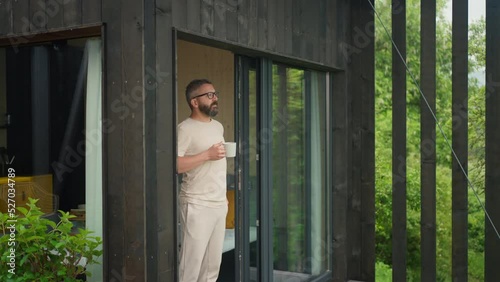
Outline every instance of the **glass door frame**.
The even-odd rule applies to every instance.
[[[245,193],[247,183],[249,183],[249,163],[244,158],[249,149],[244,146],[249,144],[250,132],[249,109],[244,107],[249,105],[249,99],[248,90],[250,86],[249,73],[252,68],[256,72],[257,107],[256,111],[257,137],[256,159],[257,165],[257,197],[258,201],[257,212],[257,281],[272,281],[273,277],[272,260],[273,256],[272,227],[272,179],[271,174],[272,162],[272,96],[269,92],[272,87],[271,81],[272,75],[272,62],[264,58],[253,58],[235,54],[235,91],[236,95],[235,104],[237,111],[235,115],[236,133],[235,137],[238,143],[238,153],[235,164],[237,188],[235,193],[236,201],[235,217],[236,221],[235,236],[235,265],[236,281],[250,282],[250,205],[248,193]],[[261,187],[268,187],[268,189],[261,189]]]

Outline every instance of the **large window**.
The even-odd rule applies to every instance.
[[[79,216],[74,222],[75,227],[85,226],[94,231],[96,236],[102,236],[102,185],[101,70],[101,46],[100,39],[77,39],[56,41],[34,46],[0,48],[0,154],[1,158],[0,177],[0,212],[6,212],[5,186],[7,173],[7,163],[13,162],[8,166],[14,168],[16,173],[16,205],[21,206],[27,202],[29,197],[40,199],[38,203],[48,218],[58,222],[58,210],[69,211]],[[90,266],[94,279],[102,280],[102,266]]]
[[[279,281],[293,278],[293,281],[304,281],[321,274],[327,270],[329,256],[328,251],[328,233],[329,221],[328,212],[329,208],[326,182],[327,178],[326,127],[327,122],[326,75],[322,73],[292,68],[282,65],[274,64],[272,82],[273,108],[272,118],[273,122],[273,143],[272,166],[273,192],[274,280]]]

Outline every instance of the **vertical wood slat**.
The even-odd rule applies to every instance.
[[[333,75],[333,82],[332,101],[329,108],[333,109],[332,112],[332,143],[333,156],[332,160],[333,184],[333,191],[332,195],[333,201],[332,213],[333,229],[333,245],[331,249],[333,253],[332,269],[334,269],[333,273],[333,281],[338,282],[342,282],[347,281],[347,267],[348,263],[347,256],[347,245],[348,239],[347,228],[348,224],[347,220],[348,198],[347,192],[349,185],[350,167],[350,148],[348,139],[349,133],[348,126],[348,109],[349,109],[347,85],[347,77],[344,72]]]
[[[404,63],[406,60],[406,0],[401,0],[398,5],[392,5],[392,31],[394,42],[398,49],[393,46],[392,55],[392,177],[392,241],[392,262],[393,268],[392,277],[393,281],[406,281],[407,275],[407,259],[406,255],[407,251],[407,211],[406,207],[407,187],[407,162],[406,158],[407,154],[406,144],[407,134],[406,126],[407,118],[407,110],[406,95],[407,91],[406,78],[406,68]],[[403,58],[401,60],[400,53]]]
[[[500,160],[498,157],[500,154],[500,130],[499,132],[500,122],[499,110],[500,104],[500,49],[497,47],[500,46],[500,7],[497,0],[486,0],[486,146],[485,150],[486,162],[486,170],[485,203],[486,209],[498,232],[500,228],[500,189],[498,189],[498,183],[500,183]],[[486,218],[485,227],[485,281],[496,281],[500,276],[500,268],[498,263],[500,260],[500,239],[492,224]]]
[[[436,281],[436,147],[435,143],[436,139],[436,124],[431,112],[435,113],[436,107],[436,2],[433,0],[422,0],[421,7],[421,88],[430,106],[431,111],[421,97],[421,275],[422,281]]]
[[[102,0],[83,0],[82,3],[82,23],[84,24],[88,24],[97,23],[101,22],[102,17],[101,15],[102,11],[101,4]]]
[[[200,14],[201,26],[201,33],[205,35],[213,36],[214,34],[214,0],[202,0],[201,3],[200,8],[201,16]]]
[[[268,16],[268,4],[269,6],[268,0],[260,0],[256,3],[257,7],[257,23],[258,27],[257,32],[257,47],[260,49],[267,49],[268,45],[267,46],[269,34],[268,33],[268,26],[267,22]]]
[[[240,1],[242,2],[238,2],[237,7],[238,5],[237,12],[237,19],[238,39],[238,43],[245,45],[247,45],[249,41],[249,17],[248,19],[249,11],[249,1]]]
[[[302,45],[305,44],[304,39],[302,35],[302,30],[303,14],[302,1],[298,0],[290,0],[291,10],[292,14],[291,15],[292,20],[291,23],[291,30],[290,30],[292,41],[291,51],[292,51],[291,55],[298,57],[302,55]]]
[[[226,12],[229,7],[225,0],[214,0],[214,36],[221,39],[226,39],[226,23],[225,19],[226,15]]]
[[[21,0],[17,1],[10,2],[12,3],[12,11],[13,17],[12,21],[13,27],[13,32],[16,34],[22,34],[27,35],[30,31],[30,14],[29,10],[30,0]]]
[[[462,281],[467,281],[468,277],[468,184],[466,176],[460,166],[461,165],[467,173],[468,161],[468,0],[453,0],[452,43],[452,114],[453,118],[452,137],[452,147],[461,164],[452,155],[452,280],[457,282]]]
[[[312,5],[308,5],[307,2],[300,2],[297,7],[301,10],[300,16],[298,34],[299,32],[299,38],[301,38],[299,56],[308,60],[312,60],[315,55],[314,49],[313,45],[317,47],[317,28],[313,29],[311,26],[319,17],[319,13],[314,10],[320,4]]]
[[[324,18],[325,12],[319,9],[326,8],[322,5],[325,2],[321,1],[317,1],[320,2],[316,5],[308,6],[308,11],[306,19],[306,52],[310,55],[309,59],[312,61],[319,61],[320,57],[320,43],[321,43],[319,34],[326,24],[326,19]]]
[[[367,32],[371,25],[373,28],[374,16],[372,8],[367,1],[361,1],[362,5],[361,24],[369,43],[367,43],[365,48],[362,52],[363,63],[359,62],[362,69],[360,73],[362,95],[361,146],[363,152],[361,155],[361,223],[361,233],[362,231],[361,244],[362,249],[361,258],[361,276],[364,281],[375,281],[375,59],[375,42],[374,33]]]
[[[13,32],[12,13],[12,0],[8,0],[0,2],[0,36],[10,34]]]
[[[292,55],[293,37],[293,7],[294,1],[288,0],[283,0],[283,10],[280,12],[283,13],[284,22],[283,41],[284,46],[283,50],[284,54],[291,55]]]
[[[347,39],[346,31],[349,29],[343,28],[350,23],[349,13],[345,12],[348,10],[349,4],[344,0],[335,0],[331,1],[326,1],[326,23],[325,30],[326,34],[325,39],[325,61],[330,64],[336,63],[343,66],[347,63],[347,58],[340,51],[342,47],[338,48],[337,44],[332,44],[333,40],[331,39],[336,38],[338,42],[345,43]],[[341,18],[340,15],[345,15]]]
[[[46,12],[48,17],[47,22],[47,29],[61,28],[64,27],[64,8],[63,3],[65,2],[59,1],[47,1],[46,4]]]
[[[285,8],[285,0],[276,0],[275,2],[276,9],[275,7],[276,13],[275,15],[270,16],[274,18],[271,18],[268,20],[272,23],[273,21],[275,25],[276,45],[276,52],[283,53],[285,52],[285,12],[284,14]]]
[[[258,31],[259,33],[258,24],[258,10],[257,1],[262,1],[260,0],[246,0],[248,3],[248,9],[246,17],[248,26],[248,43],[247,41],[248,46],[253,47],[258,47]]]
[[[352,146],[352,189],[348,209],[348,235],[350,239],[350,252],[348,270],[348,277],[352,279],[371,281],[375,280],[375,169],[374,165],[375,161],[374,108],[374,36],[367,33],[368,41],[358,54],[351,54],[350,82],[350,92],[352,96],[352,127],[353,133]],[[374,14],[368,1],[362,0],[350,1],[351,12],[350,31],[350,43],[355,44],[355,27],[363,29],[374,21]]]
[[[237,15],[238,3],[233,0],[226,0],[225,20],[226,24],[226,39],[230,41],[237,42],[238,40],[238,13]]]
[[[45,10],[45,0],[29,0],[29,15],[28,19],[30,28],[29,27],[30,32],[38,32],[46,30],[47,22],[47,16]]]
[[[172,15],[172,24],[177,28],[186,29],[188,28],[187,19],[188,18],[187,5],[188,1],[184,0],[172,0],[172,10],[175,11]]]
[[[266,45],[267,49],[271,51],[276,51],[277,41],[277,24],[278,20],[277,15],[278,11],[277,7],[277,1],[268,0],[267,5],[267,9],[266,13],[267,17],[266,21],[267,25],[267,41],[268,41]]]
[[[64,25],[65,27],[81,25],[82,21],[82,0],[67,0],[64,2],[64,10],[63,17]]]
[[[319,20],[316,24],[318,39],[317,37],[318,60],[326,63],[326,48],[327,50],[326,41],[327,26],[329,23],[329,17],[332,11],[327,10],[328,5],[326,0],[320,0],[317,8],[319,15]]]
[[[352,66],[349,76],[350,90],[352,97],[351,111],[352,133],[353,136],[351,141],[352,147],[352,175],[351,186],[348,192],[347,231],[349,240],[348,241],[349,247],[347,255],[348,264],[347,269],[347,276],[352,279],[361,280],[361,232],[360,228],[361,224],[361,159],[362,152],[361,137],[361,115],[363,86],[361,77],[362,73],[361,64],[362,60],[361,55],[365,53],[352,54],[349,60]],[[349,26],[353,27],[362,25],[361,18],[361,5],[359,0],[351,1],[350,7],[351,9],[351,21]],[[349,43],[353,43],[354,31],[350,28]]]
[[[157,75],[156,88],[156,127],[157,197],[158,229],[158,281],[177,281],[177,213],[177,185],[171,185],[177,183],[176,173],[177,141],[176,135],[177,119],[176,113],[177,103],[175,92],[177,93],[174,74],[175,68],[173,61],[173,48],[176,43],[172,32],[164,32],[171,30],[173,18],[173,0],[156,1],[157,11],[163,11],[156,14],[156,49],[163,51],[156,53],[156,71]]]
[[[125,265],[125,242],[126,238],[123,236],[125,221],[122,211],[126,210],[123,191],[122,187],[127,187],[126,183],[123,178],[122,166],[124,159],[124,152],[122,131],[124,130],[123,120],[120,118],[124,113],[120,111],[113,110],[113,103],[121,102],[122,84],[121,70],[122,68],[122,49],[121,45],[122,31],[121,24],[122,20],[121,13],[121,2],[117,2],[112,0],[103,0],[102,5],[103,21],[107,23],[106,28],[104,56],[106,64],[103,71],[106,75],[103,80],[105,84],[105,113],[104,117],[111,121],[115,129],[104,135],[105,150],[104,148],[107,171],[105,202],[106,207],[105,220],[106,227],[104,251],[104,264],[105,270],[104,281],[110,281],[116,278],[113,272],[121,275]]]
[[[189,30],[196,32],[200,32],[201,28],[201,1],[203,0],[187,0],[187,26]]]
[[[130,0],[122,0],[122,17],[121,28],[127,33],[121,38],[122,54],[122,78],[124,100],[128,98],[132,103],[128,105],[131,114],[124,117],[123,144],[123,151],[126,156],[122,168],[123,177],[126,184],[123,190],[126,206],[123,212],[126,222],[126,226],[134,226],[137,228],[125,228],[124,232],[125,242],[124,251],[126,269],[138,277],[146,277],[145,262],[145,225],[144,186],[144,139],[143,135],[144,127],[143,96],[144,92],[143,77],[143,68],[137,66],[144,66],[143,57],[143,27],[144,7],[142,1]]]
[[[146,214],[145,219],[145,224],[146,256],[146,275],[148,281],[158,282],[160,249],[159,233],[159,216],[163,215],[158,210],[158,193],[156,153],[156,89],[156,83],[158,79],[156,76],[156,30],[155,18],[156,10],[155,0],[144,0],[144,50],[143,54],[144,58],[144,99],[144,155],[144,169],[145,177],[144,182]],[[174,246],[175,240],[170,240]]]

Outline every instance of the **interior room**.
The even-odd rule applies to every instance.
[[[228,51],[198,44],[182,40],[177,40],[177,51],[178,91],[177,95],[178,107],[178,123],[189,117],[190,111],[189,107],[185,98],[185,87],[191,80],[199,78],[205,78],[209,80],[213,83],[215,88],[220,94],[218,98],[219,106],[219,114],[214,118],[223,124],[224,128],[224,137],[225,141],[235,141],[235,83],[234,54]],[[235,213],[234,190],[235,186],[234,167],[234,158],[227,158],[227,194],[229,202],[229,208],[226,223],[226,236],[224,246],[223,262],[221,269],[221,273],[218,281],[234,281],[234,275]]]

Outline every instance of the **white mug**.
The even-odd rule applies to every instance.
[[[225,142],[223,143],[226,153],[226,157],[235,157],[236,155],[236,143],[234,142]]]

